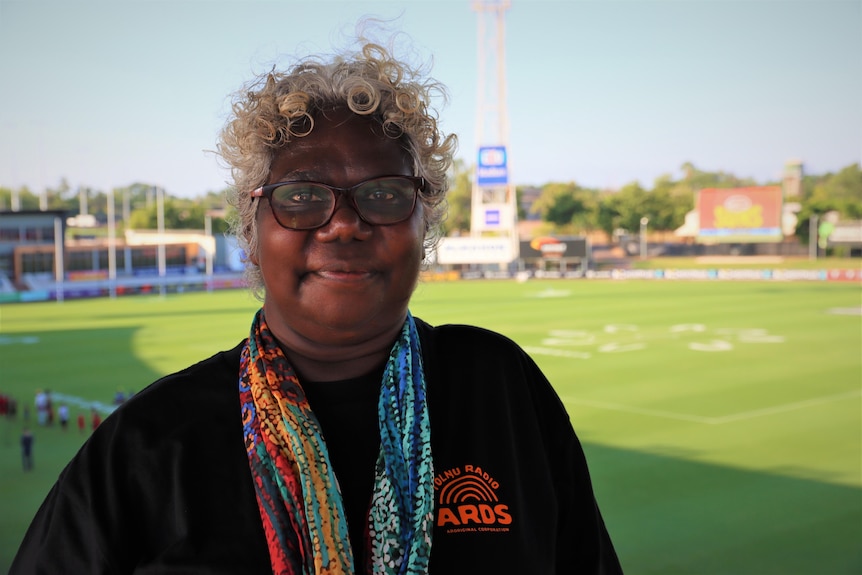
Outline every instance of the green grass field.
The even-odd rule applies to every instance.
[[[532,281],[433,283],[420,285],[414,298],[413,313],[432,323],[472,323],[505,333],[530,351],[557,389],[585,446],[604,516],[627,574],[849,574],[862,572],[862,322],[859,284],[810,282]],[[139,390],[156,378],[237,343],[245,335],[258,302],[242,290],[166,296],[147,296],[0,306],[0,392],[10,393],[31,406],[37,387],[108,404],[117,390]],[[5,573],[27,525],[59,472],[84,439],[73,424],[79,408],[73,407],[72,429],[36,428],[35,472],[22,472],[18,442],[22,420],[0,423],[0,570]]]

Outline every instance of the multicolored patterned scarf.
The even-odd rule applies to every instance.
[[[294,371],[268,328],[261,308],[256,315],[241,356],[239,387],[246,447],[274,575],[354,574],[354,563],[343,502],[321,430]],[[428,570],[433,520],[433,470],[430,442],[430,427],[420,346],[413,316],[410,312],[385,366],[378,405],[381,446],[376,465],[373,495],[368,520],[369,570],[376,574],[425,574]]]

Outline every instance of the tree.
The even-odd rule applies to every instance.
[[[227,221],[235,212],[234,208],[226,209],[226,190],[221,192],[208,192],[205,196],[197,198],[177,198],[166,193],[164,199],[164,225],[166,229],[184,229],[205,230],[206,220],[210,215],[213,234],[225,233],[229,228]],[[128,197],[131,211],[129,225],[133,229],[156,229],[158,225],[158,206],[156,188],[143,184],[135,184],[114,193]],[[224,215],[214,215],[223,211]]]
[[[600,197],[596,218],[599,228],[604,231],[607,236],[609,241],[614,238],[616,230],[621,228],[622,216],[622,200],[615,192],[604,192]]]
[[[588,231],[594,227],[596,220],[597,199],[594,191],[580,187],[573,182],[569,183],[550,183],[543,186],[541,194],[534,203],[531,209],[532,213],[539,214],[543,220],[552,224],[561,233]]]
[[[706,188],[729,188],[758,185],[755,181],[749,178],[739,178],[733,175],[721,171],[717,172],[707,172],[699,170],[690,162],[685,162],[680,169],[684,174],[682,182],[688,185],[691,189],[695,191]]]
[[[855,203],[862,202],[862,173],[858,164],[853,164],[844,168],[836,174],[827,174],[819,184],[814,186],[813,192],[811,195],[812,199],[830,199],[837,200],[844,203]]]
[[[599,227],[612,239],[617,230],[624,230],[630,233],[639,233],[641,219],[645,217],[649,219],[649,225],[651,229],[663,231],[675,230],[684,223],[685,214],[691,209],[693,202],[690,194],[674,194],[675,185],[669,180],[662,180],[653,191],[644,190],[637,182],[629,183],[618,191],[606,193],[601,196],[596,218]]]
[[[651,221],[651,225],[654,229],[665,230],[675,230],[684,224],[686,214],[695,207],[695,192],[686,180],[674,182],[668,174],[656,178],[651,194],[655,195],[657,205],[653,207],[657,212],[656,222]]]
[[[834,211],[839,213],[840,220],[857,220],[862,219],[862,173],[858,164],[853,164],[844,168],[836,174],[829,173],[818,176],[807,176],[803,178],[803,198],[801,210],[797,215],[796,235],[804,244],[809,241],[810,220],[815,214],[819,217],[828,212]]]
[[[632,182],[622,187],[617,193],[618,202],[617,209],[619,213],[618,222],[618,227],[633,233],[639,230],[641,218],[645,216],[652,220],[653,214],[651,214],[647,203],[647,192],[636,182]]]
[[[73,190],[66,179],[64,177],[57,188],[46,188],[45,193],[47,200],[47,208],[51,210],[64,210],[72,214],[77,214],[79,210],[78,195],[77,190]]]
[[[21,210],[38,210],[40,206],[40,202],[39,198],[25,186],[14,190],[10,188],[0,187],[0,210],[11,210],[13,207],[13,196],[17,194],[17,207]]]
[[[194,206],[184,205],[176,199],[171,197],[165,197],[163,205],[164,229],[204,229],[204,208],[200,206]],[[130,227],[140,229],[158,229],[158,213],[157,204],[143,208],[132,211],[130,218]]]
[[[468,234],[470,230],[471,224],[472,180],[471,170],[462,159],[455,159],[452,168],[452,172],[450,176],[450,187],[447,195],[448,211],[447,216],[442,225],[444,235]]]

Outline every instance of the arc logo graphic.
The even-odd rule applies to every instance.
[[[508,532],[513,521],[509,506],[500,500],[497,493],[500,484],[488,472],[476,465],[466,465],[450,469],[436,475],[434,481],[437,502],[436,515],[436,525],[449,533],[478,532]]]

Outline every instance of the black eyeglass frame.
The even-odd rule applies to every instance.
[[[387,225],[393,225],[405,221],[411,217],[415,211],[416,201],[420,192],[425,189],[426,183],[423,177],[402,175],[392,175],[371,178],[347,188],[342,188],[319,182],[307,180],[292,180],[273,183],[258,187],[249,193],[252,198],[266,197],[270,204],[270,208],[277,223],[285,229],[301,231],[313,230],[327,225],[331,220],[336,210],[338,202],[338,196],[344,196],[362,221],[374,226]],[[299,227],[285,225],[278,217],[277,210],[272,208],[272,194],[276,189],[289,184],[301,184],[317,186],[329,190],[333,199],[329,213],[322,223],[313,226]],[[370,221],[360,208],[355,199],[355,191],[373,181],[398,179],[410,181],[413,185],[413,196],[410,209],[404,217],[397,220],[384,223],[377,223]]]

